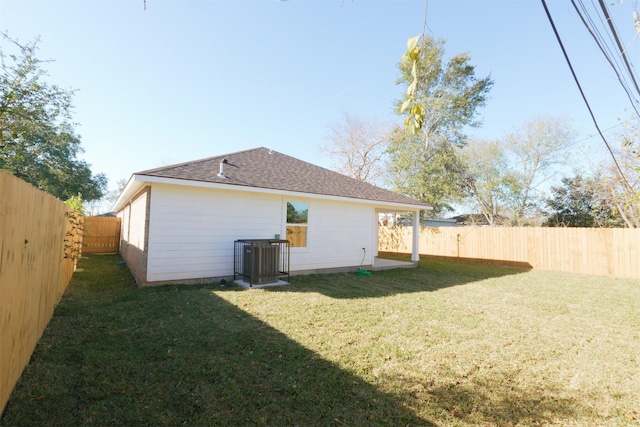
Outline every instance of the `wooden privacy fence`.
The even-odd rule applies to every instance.
[[[120,218],[114,217],[84,217],[83,253],[115,253],[119,252],[120,234]]]
[[[290,241],[291,247],[307,247],[307,226],[292,226],[288,225],[286,229],[286,239]]]
[[[52,315],[56,305],[65,291],[75,269],[75,264],[81,244],[81,218],[62,202],[0,169],[0,415],[3,410],[14,387]]]
[[[607,228],[557,228],[535,227],[441,227],[439,228],[421,228],[420,243],[420,254],[424,255],[496,261],[529,265],[533,268],[587,274],[635,278],[640,278],[640,229]],[[412,233],[410,227],[380,227],[379,251],[402,252],[410,252]]]

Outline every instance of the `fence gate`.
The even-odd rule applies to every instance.
[[[120,234],[120,218],[114,217],[84,217],[83,245],[82,252],[87,254],[96,253],[115,253],[119,252]]]

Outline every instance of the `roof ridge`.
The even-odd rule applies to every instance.
[[[348,176],[325,167],[264,147],[249,149],[166,166],[135,173],[141,176],[153,176],[180,180],[206,182],[232,186],[239,186],[291,192],[342,197],[356,199],[407,204],[418,206],[429,206],[423,202],[380,186]],[[223,159],[227,159],[231,167],[221,176],[218,171],[218,165]]]
[[[136,175],[145,175],[151,173],[156,173],[161,171],[165,171],[180,167],[187,165],[192,165],[213,160],[223,158],[230,156],[252,151],[263,149],[268,149],[265,147],[258,147],[250,149],[241,150],[234,152],[221,155],[212,156],[204,158],[183,162],[162,166],[156,168],[148,169],[139,172],[133,173]]]

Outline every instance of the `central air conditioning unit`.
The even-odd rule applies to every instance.
[[[265,284],[279,282],[281,276],[285,275],[289,276],[289,244],[288,240],[273,239],[254,239],[252,240],[236,240],[234,246],[234,281],[239,276],[251,286],[254,284]]]
[[[250,283],[262,284],[276,282],[279,280],[279,246],[267,244],[257,244],[255,245],[247,245],[244,249],[244,265],[243,267],[244,273],[250,277]]]

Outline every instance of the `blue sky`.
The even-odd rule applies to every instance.
[[[83,156],[95,172],[105,173],[114,187],[116,181],[144,169],[262,146],[329,168],[332,162],[319,151],[330,127],[344,112],[385,120],[399,120],[393,113],[393,103],[402,96],[402,87],[396,86],[397,64],[405,50],[407,38],[422,33],[426,1],[308,0],[213,1],[148,0],[144,11],[143,0],[46,0],[1,0],[0,5],[0,29],[23,43],[41,37],[39,58],[56,60],[48,65],[49,81],[76,90],[74,116],[85,151]],[[565,116],[577,131],[581,142],[575,147],[574,166],[600,158],[605,145],[592,135],[596,133],[539,1],[529,0],[477,1],[429,0],[427,12],[428,34],[446,41],[447,54],[468,52],[480,78],[490,74],[495,83],[486,106],[479,112],[484,126],[470,131],[472,137],[499,138],[531,118],[542,114]],[[613,73],[567,1],[547,2],[602,129],[612,128],[628,115],[630,104]],[[611,7],[631,58],[639,56],[629,1]]]

